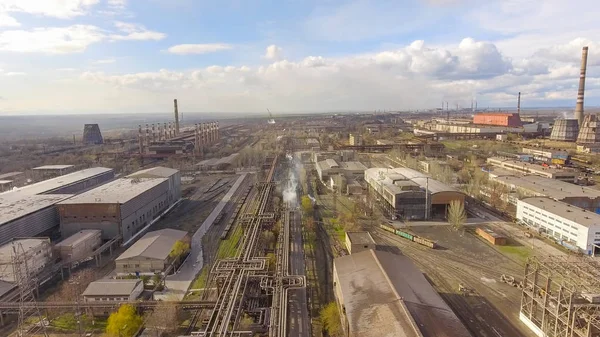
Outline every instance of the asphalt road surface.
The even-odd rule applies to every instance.
[[[306,288],[300,289],[290,289],[288,295],[288,336],[293,337],[308,337],[311,335],[310,330],[310,320],[308,312]],[[289,263],[291,275],[305,275],[305,264],[302,239],[300,212],[296,211],[290,219],[290,250]]]

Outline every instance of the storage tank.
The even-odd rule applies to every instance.
[[[89,229],[91,230],[82,230],[76,233],[64,240],[56,244],[55,248],[63,261],[77,261],[89,256],[102,244],[101,235],[101,230]]]

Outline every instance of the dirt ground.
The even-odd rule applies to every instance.
[[[424,273],[474,336],[491,337],[527,337],[534,336],[518,319],[521,291],[500,281],[500,275],[505,274],[515,277],[519,282],[522,278],[523,268],[520,262],[507,257],[476,236],[467,228],[464,233],[451,230],[449,226],[421,226],[410,228],[413,233],[437,241],[441,248],[433,250],[379,229],[372,230],[373,237],[381,249],[403,254],[411,258]],[[471,290],[470,294],[464,295],[458,291],[459,283]]]

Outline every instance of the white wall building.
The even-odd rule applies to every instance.
[[[600,244],[600,215],[571,205],[563,202],[543,197],[534,197],[523,199],[518,201],[517,206],[517,219],[522,222],[528,225],[546,233],[558,241],[568,246],[574,246],[590,255],[594,252],[593,244]]]
[[[17,282],[18,278],[15,273],[19,267],[21,276],[29,275],[31,277],[38,275],[42,270],[51,264],[53,259],[50,239],[46,238],[26,238],[22,239],[16,239],[13,241],[5,244],[0,247],[0,280],[8,282]],[[21,258],[18,265],[14,264],[15,253],[21,257],[26,257]]]

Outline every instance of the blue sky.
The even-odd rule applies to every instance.
[[[523,92],[523,106],[574,106],[581,46],[590,46],[586,105],[600,105],[600,27],[595,16],[600,5],[594,0],[544,0],[411,0],[399,1],[377,0],[255,0],[0,0],[0,114],[41,113],[156,112],[169,110],[172,98],[177,97],[189,111],[257,112],[268,108],[282,112],[436,108],[444,101],[465,106],[474,98],[483,106],[513,106],[517,92]],[[575,8],[587,8],[582,13]]]

